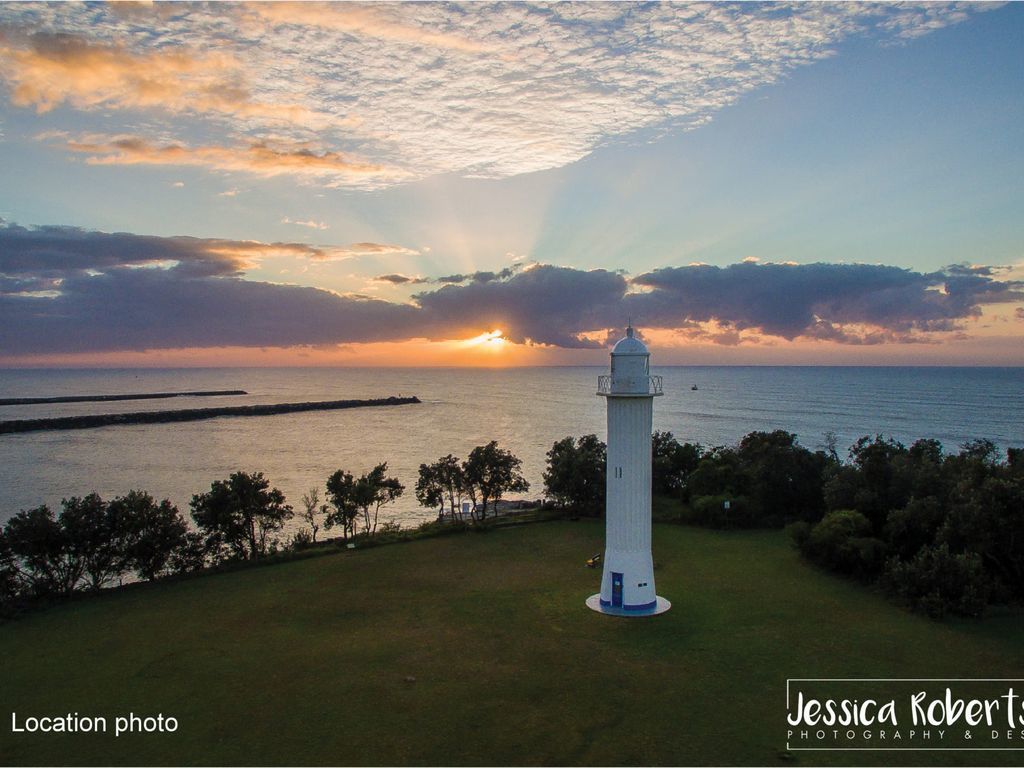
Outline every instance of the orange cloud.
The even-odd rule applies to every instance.
[[[286,242],[265,243],[258,241],[215,239],[206,239],[201,241],[203,251],[210,254],[243,260],[245,267],[252,267],[255,260],[270,256],[306,258],[316,261],[341,260],[368,255],[418,255],[418,252],[398,245],[364,242],[341,246],[318,246],[304,243]]]
[[[159,108],[172,112],[211,113],[313,125],[324,122],[324,117],[300,105],[261,102],[253,99],[243,82],[244,70],[232,56],[221,52],[205,53],[184,49],[135,54],[120,46],[90,43],[71,34],[36,34],[21,46],[0,40],[0,76],[9,86],[12,104],[21,107],[33,107],[42,114],[66,103],[78,109],[112,108],[123,109]]]
[[[401,176],[401,172],[330,151],[317,152],[302,144],[294,143],[271,146],[262,142],[239,146],[209,146],[191,147],[176,143],[157,145],[136,136],[90,135],[65,141],[65,148],[74,152],[87,154],[86,163],[92,165],[142,165],[197,166],[219,170],[243,172],[263,177],[294,175],[322,178],[333,184],[370,184]],[[39,138],[52,138],[51,134]]]
[[[346,256],[368,256],[391,255],[403,255],[414,256],[419,255],[418,251],[401,246],[392,244],[367,242],[353,243],[336,251]]]
[[[208,254],[228,258],[240,268],[253,268],[261,258],[277,256],[318,259],[327,257],[329,249],[302,243],[291,243],[285,242],[265,243],[257,241],[244,241],[220,239],[206,239],[199,242],[202,251]]]
[[[460,36],[438,31],[388,18],[381,9],[353,4],[274,2],[252,3],[249,8],[262,20],[276,26],[286,24],[310,26],[362,36],[415,45],[422,45],[468,53],[480,53],[492,50],[491,46]]]

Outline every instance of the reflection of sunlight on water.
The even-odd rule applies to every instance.
[[[407,487],[406,493],[382,519],[393,515],[408,525],[433,517],[435,511],[418,508],[413,491],[419,465],[449,453],[465,458],[471,448],[495,439],[522,458],[532,498],[540,498],[546,450],[563,436],[593,433],[605,439],[604,401],[594,395],[599,368],[453,369],[221,369],[102,371],[6,371],[0,386],[0,396],[224,389],[244,389],[250,394],[240,397],[5,407],[2,419],[96,413],[418,394],[421,405],[69,431],[0,436],[0,522],[17,511],[95,490],[107,497],[140,487],[187,510],[190,497],[236,469],[262,470],[296,507],[303,493],[340,467],[360,474],[383,460]],[[882,430],[904,441],[934,436],[952,450],[969,438],[990,437],[1001,446],[1024,444],[1024,426],[1006,415],[1024,412],[1024,371],[1017,369],[943,369],[655,367],[665,378],[665,396],[655,402],[654,427],[709,446],[733,443],[752,429],[786,429],[797,433],[805,446],[817,449],[826,430],[835,430],[842,450],[860,436]],[[483,334],[499,340],[478,342],[480,346],[505,347],[504,337]]]

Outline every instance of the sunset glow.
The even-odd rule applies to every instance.
[[[507,342],[502,336],[502,330],[494,330],[467,340],[463,343],[468,347],[473,348],[478,348],[489,352],[498,351],[505,347]]]
[[[0,190],[0,358],[2,366],[315,365],[489,366],[599,364],[629,316],[662,351],[662,363],[1024,365],[1024,167],[1022,5],[974,4],[526,4],[89,4],[0,3],[0,160],[11,183]]]

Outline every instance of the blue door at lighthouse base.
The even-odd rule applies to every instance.
[[[621,608],[623,605],[623,574],[614,572],[611,574],[612,580],[612,607],[616,607]]]

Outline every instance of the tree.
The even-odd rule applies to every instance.
[[[546,495],[562,506],[569,506],[590,514],[599,515],[604,506],[606,490],[606,445],[591,433],[579,438],[578,443],[571,435],[555,442],[547,454],[547,467],[543,476]]]
[[[890,552],[902,559],[910,559],[924,546],[933,542],[938,531],[944,520],[944,512],[938,499],[932,496],[927,496],[922,498],[912,498],[905,507],[889,511],[883,531],[884,537]]]
[[[977,486],[963,482],[953,491],[951,510],[937,538],[951,547],[955,551],[975,552],[990,574],[1017,598],[1024,597],[1024,477],[1013,475],[1008,467],[993,467],[993,475],[986,478]]]
[[[884,562],[885,544],[871,535],[872,527],[870,521],[862,514],[854,510],[840,510],[831,512],[811,528],[808,535],[800,535],[796,541],[806,556],[819,564],[837,571],[867,580],[879,572]]]
[[[1011,447],[1007,449],[1007,465],[1012,469],[1019,471],[1024,468],[1024,448],[1015,448]]]
[[[833,464],[839,464],[838,447],[838,434],[833,430],[828,430],[823,433],[823,442],[821,446],[824,450],[825,454]]]
[[[477,498],[480,503],[480,519],[486,519],[488,502],[492,504],[495,510],[498,502],[506,492],[524,492],[529,489],[529,484],[521,472],[521,460],[509,451],[499,448],[496,440],[485,445],[474,448],[462,466],[468,492],[476,506]]]
[[[376,532],[381,507],[393,502],[404,493],[404,487],[397,478],[387,476],[387,462],[375,466],[371,471],[356,478],[349,473],[339,469],[328,478],[327,485],[328,497],[333,508],[328,514],[325,523],[328,528],[338,524],[343,526],[346,539],[350,531],[354,532],[356,519],[361,517],[363,524],[363,532],[369,535]]]
[[[859,474],[852,506],[868,518],[876,532],[880,532],[889,510],[904,507],[908,501],[910,493],[908,474],[899,471],[901,462],[908,452],[904,445],[891,439],[886,439],[880,434],[873,439],[866,436],[859,439],[850,449],[850,455]]]
[[[62,510],[59,523],[64,532],[68,547],[82,560],[85,579],[91,590],[98,590],[123,572],[125,564],[125,552],[129,536],[128,520],[117,507],[111,508],[96,492],[83,497],[74,497],[62,500]]]
[[[452,519],[461,518],[461,506],[465,483],[465,477],[458,459],[450,453],[431,464],[420,464],[419,475],[415,490],[416,498],[423,507],[439,507],[442,513],[447,501]]]
[[[300,514],[303,520],[309,525],[311,532],[311,539],[315,544],[318,531],[320,530],[319,515],[326,515],[328,510],[326,505],[321,505],[320,501],[319,490],[317,487],[311,487],[307,493],[303,494],[302,499],[303,509]]]
[[[11,550],[8,539],[4,531],[0,528],[0,615],[2,615],[4,607],[15,601],[21,595],[21,579],[16,558]]]
[[[429,508],[438,508],[438,515],[439,519],[443,517],[445,509],[445,499],[443,489],[439,480],[436,464],[430,464],[422,463],[419,467],[417,480],[415,488],[415,495],[420,505]]]
[[[740,461],[736,449],[726,446],[718,446],[705,453],[694,471],[689,475],[683,494],[685,500],[693,499],[703,496],[724,496],[728,498],[740,495]]]
[[[197,526],[206,534],[209,551],[242,559],[255,559],[266,554],[273,533],[282,529],[286,521],[293,516],[292,508],[286,504],[284,495],[276,488],[270,488],[269,480],[260,472],[250,474],[240,471],[232,474],[227,480],[215,481],[207,493],[194,495],[191,502],[192,516]]]
[[[359,508],[356,500],[355,485],[356,481],[352,474],[338,469],[327,479],[326,486],[328,500],[331,508],[326,512],[324,524],[327,530],[337,525],[342,527],[343,540],[347,540],[350,533],[354,533],[354,521],[359,512]]]
[[[698,467],[703,451],[701,445],[688,443],[680,444],[671,431],[655,431],[652,435],[652,485],[655,492],[666,494],[675,493],[682,489],[690,473]]]
[[[4,537],[11,556],[17,564],[20,576],[33,594],[42,595],[55,593],[64,594],[74,591],[85,571],[85,562],[80,549],[72,545],[66,531],[47,506],[43,505],[36,508],[18,513],[7,522],[4,528]]]
[[[397,478],[387,476],[387,462],[375,466],[370,472],[360,477],[356,483],[356,502],[362,513],[364,524],[364,533],[371,534],[376,532],[378,524],[379,512],[382,506],[392,503],[404,493],[404,487]],[[371,507],[373,511],[372,522],[370,513]]]
[[[177,508],[165,499],[158,504],[151,495],[143,491],[133,490],[126,495],[113,499],[108,506],[113,516],[121,521],[127,532],[124,550],[124,566],[134,571],[140,579],[152,580],[172,569],[174,555],[187,546],[188,525]]]
[[[823,515],[825,507],[821,477],[829,461],[825,453],[814,453],[799,445],[796,435],[782,430],[770,432],[754,431],[745,436],[738,447],[740,470],[740,489],[749,499],[752,507],[751,514],[755,522],[762,525],[776,525],[796,519],[817,520]]]
[[[975,459],[989,465],[995,465],[998,460],[998,450],[994,442],[988,439],[976,439],[965,442],[961,446],[960,456],[968,458]]]
[[[182,574],[197,571],[205,567],[208,553],[205,539],[201,534],[194,531],[187,531],[183,543],[173,551],[169,564],[170,569],[173,573]]]

